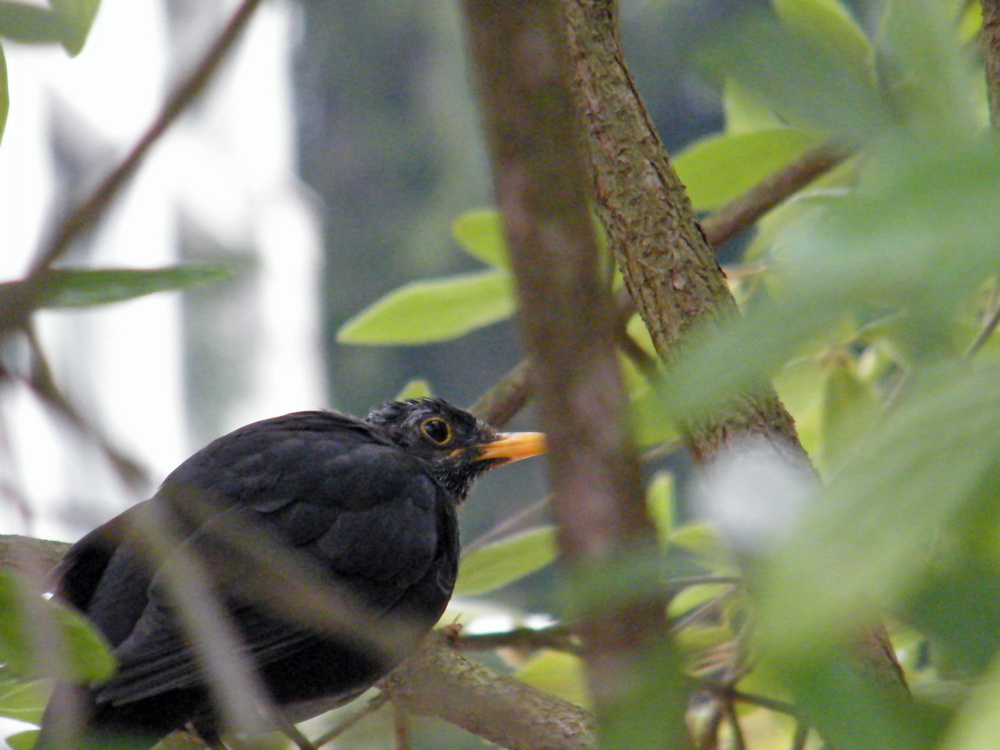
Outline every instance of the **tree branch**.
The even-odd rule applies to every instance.
[[[991,120],[995,128],[1000,128],[1000,0],[981,0],[982,13],[983,19],[980,40],[980,46],[984,61],[986,84]]]

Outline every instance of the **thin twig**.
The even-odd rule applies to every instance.
[[[700,689],[713,695],[733,701],[758,706],[775,712],[797,717],[798,711],[794,705],[785,701],[755,694],[743,692],[731,685],[720,684],[703,678],[694,678],[696,686]]]
[[[454,646],[459,649],[478,650],[492,650],[503,648],[539,649],[544,648],[575,654],[581,654],[581,644],[576,638],[574,630],[568,626],[561,624],[545,628],[516,628],[511,630],[493,633],[462,635],[455,639]]]
[[[207,84],[242,32],[261,0],[243,0],[243,1],[195,69],[181,82],[164,104],[152,123],[123,160],[79,206],[63,219],[49,243],[39,252],[32,265],[29,276],[35,276],[49,267],[68,250],[74,240],[95,223],[124,185],[135,173],[150,149],[205,88]]]
[[[405,707],[395,701],[392,705],[393,709],[393,730],[394,750],[409,750],[410,744],[410,717]]]
[[[985,319],[980,329],[975,338],[969,345],[963,354],[963,358],[969,359],[975,355],[992,335],[1000,322],[1000,302],[994,304],[992,309],[989,314]]]

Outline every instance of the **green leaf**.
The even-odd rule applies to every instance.
[[[76,56],[82,49],[89,33],[100,4],[100,0],[50,0],[53,10],[60,18],[65,30],[62,45],[71,56]]]
[[[177,289],[226,278],[232,274],[232,267],[219,265],[180,265],[159,269],[51,269],[42,273],[33,281],[14,281],[0,284],[0,304],[7,297],[29,296],[39,308],[85,307],[122,301],[158,292]]]
[[[647,485],[646,496],[647,507],[662,543],[668,541],[673,531],[675,519],[674,476],[671,471],[658,471]]]
[[[859,439],[867,430],[878,414],[879,406],[871,388],[857,377],[852,364],[845,353],[830,364],[824,382],[822,409],[822,456],[825,469],[833,467],[839,459],[853,449]]]
[[[686,187],[696,210],[703,211],[717,208],[741,194],[765,177],[783,166],[820,140],[817,134],[797,128],[777,127],[753,132],[733,133],[710,136],[691,145],[678,155],[674,162],[679,177]]]
[[[520,665],[514,676],[529,685],[574,704],[585,707],[590,706],[581,659],[571,654],[552,650],[543,650]]]
[[[9,111],[9,92],[5,54],[1,45],[0,48],[0,141],[1,143],[4,132]]]
[[[785,25],[795,30],[815,44],[840,59],[864,71],[874,81],[874,51],[867,37],[844,6],[837,0],[771,0],[775,11]]]
[[[21,43],[54,43],[62,40],[66,32],[62,19],[56,14],[46,8],[19,2],[0,2],[0,36]]]
[[[477,549],[462,557],[454,594],[461,596],[479,595],[495,590],[520,579],[550,564],[556,558],[555,529],[551,526],[540,526]]]
[[[40,720],[52,688],[52,682],[48,680],[23,681],[15,680],[0,681],[0,717],[38,724]]]
[[[727,76],[724,82],[722,101],[725,116],[726,132],[734,134],[772,129],[781,125],[779,118],[758,93],[731,76]]]
[[[38,730],[29,730],[16,733],[5,738],[6,743],[10,746],[11,750],[34,750],[38,735]]]
[[[939,365],[911,378],[906,396],[900,396],[881,426],[862,439],[815,501],[803,510],[793,533],[775,549],[762,579],[755,582],[760,633],[770,647],[791,657],[814,655],[850,642],[861,623],[869,623],[872,605],[891,608],[916,591],[926,575],[932,549],[941,555],[949,547],[942,537],[945,532],[957,549],[974,549],[986,543],[976,535],[993,540],[1000,521],[995,502],[997,475],[996,455],[1000,452],[1000,401],[993,386],[1000,375],[1000,361],[973,366],[965,363]]]
[[[414,378],[407,382],[401,390],[395,395],[394,400],[401,401],[426,397],[433,395],[429,381],[422,378]]]
[[[337,333],[337,340],[342,343],[361,344],[421,344],[453,339],[509,317],[515,308],[510,277],[504,270],[491,269],[484,271],[408,283],[389,293],[344,323]]]
[[[66,607],[36,595],[9,572],[0,570],[0,610],[5,614],[0,620],[0,660],[12,673],[38,675],[54,671],[53,653],[61,653],[58,663],[61,672],[50,674],[57,677],[70,677],[84,681],[100,680],[111,675],[116,665],[104,638],[81,617]]]
[[[508,250],[500,215],[496,209],[475,209],[463,213],[454,220],[451,231],[454,238],[467,253],[493,267],[505,268],[509,266]]]

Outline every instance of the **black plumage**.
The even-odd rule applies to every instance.
[[[129,735],[148,745],[176,728],[189,727],[216,743],[221,720],[210,696],[210,678],[178,614],[178,565],[192,560],[223,607],[270,700],[294,721],[351,699],[392,668],[437,621],[449,601],[456,578],[459,550],[456,510],[476,477],[489,468],[543,451],[542,437],[532,432],[505,436],[439,398],[389,403],[361,420],[330,412],[301,412],[250,424],[214,441],[173,470],[155,495],[92,532],[73,545],[54,572],[55,594],[87,616],[112,644],[118,667],[114,677],[95,685],[57,685],[43,721],[39,747],[54,747],[74,729],[61,719],[76,709],[78,743]]]

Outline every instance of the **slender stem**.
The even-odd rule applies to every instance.
[[[126,183],[135,173],[151,148],[206,87],[215,72],[242,33],[261,0],[243,0],[243,1],[195,69],[182,81],[166,101],[153,121],[128,154],[88,197],[60,223],[50,241],[40,251],[33,262],[29,276],[35,276],[48,268],[69,249],[74,240],[94,225]]]

